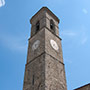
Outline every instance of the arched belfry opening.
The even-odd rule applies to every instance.
[[[51,18],[50,23],[50,28],[55,34],[55,25],[53,20]]]
[[[39,31],[40,27],[40,23],[41,22],[37,21],[36,26],[36,32],[34,33],[37,33]]]

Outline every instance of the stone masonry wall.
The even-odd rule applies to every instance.
[[[46,85],[45,90],[67,90],[66,85],[66,81],[64,68],[64,64],[61,63],[54,58],[50,56],[47,54],[45,56],[45,87]]]
[[[25,74],[24,83],[23,90],[45,90],[45,54],[41,54],[41,55],[32,61],[30,63],[26,64]]]

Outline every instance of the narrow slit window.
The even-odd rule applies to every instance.
[[[32,81],[32,85],[34,85],[34,76],[33,74]]]

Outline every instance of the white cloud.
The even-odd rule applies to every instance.
[[[69,31],[63,31],[62,30],[61,35],[66,36],[73,37],[77,35],[75,32]]]
[[[88,12],[84,7],[82,10],[84,14],[87,14]]]
[[[5,0],[0,0],[0,7],[4,6],[5,4]]]
[[[87,42],[88,38],[86,37],[84,37],[81,42],[81,44],[85,44]]]
[[[84,26],[83,25],[79,33],[79,38],[80,42],[82,45],[86,43],[88,40],[88,31],[86,27]]]
[[[67,56],[65,56],[63,57],[64,63],[68,65],[69,63],[69,65],[73,63],[73,60]]]
[[[65,63],[73,64],[71,63],[73,63],[72,60],[66,58],[65,60],[64,58]]]
[[[27,47],[27,44],[25,38],[24,38],[20,36],[9,35],[4,33],[5,34],[1,33],[3,34],[0,34],[0,43],[5,47],[13,51],[17,51],[22,52],[22,53],[26,51]]]

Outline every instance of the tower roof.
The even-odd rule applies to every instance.
[[[48,12],[51,16],[55,18],[55,20],[57,20],[59,24],[59,20],[57,16],[53,13],[52,13],[51,9],[50,11],[47,7],[43,7],[31,18],[30,23],[32,23],[33,18],[43,11],[44,11]]]

